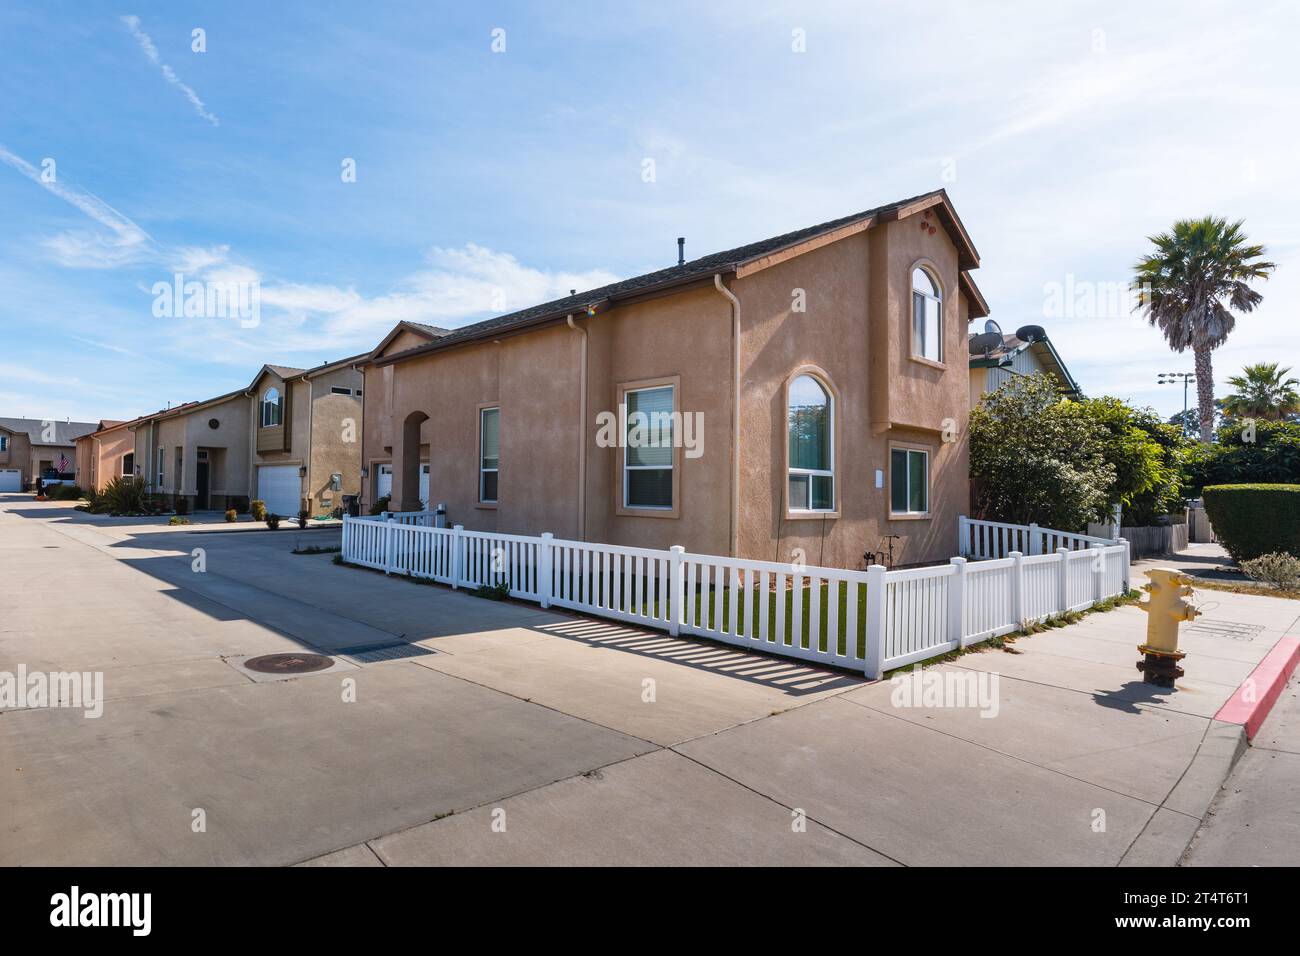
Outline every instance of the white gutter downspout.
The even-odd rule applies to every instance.
[[[580,356],[580,387],[579,456],[579,474],[577,492],[578,520],[578,540],[585,541],[585,495],[586,473],[586,452],[585,429],[587,417],[587,373],[588,333],[586,329],[577,325],[571,313],[565,318],[569,328],[581,333]]]
[[[740,478],[739,449],[740,351],[740,303],[737,297],[723,284],[720,272],[714,276],[715,288],[730,301],[732,314],[732,411],[731,444],[732,472],[730,510],[730,555],[736,558],[738,546],[739,500],[739,482]]]

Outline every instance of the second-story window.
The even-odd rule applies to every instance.
[[[270,427],[282,424],[283,410],[283,401],[278,389],[271,387],[264,392],[261,403],[261,427]]]
[[[912,319],[913,355],[937,362],[943,361],[942,341],[943,337],[942,298],[938,284],[927,270],[919,267],[912,272]]]

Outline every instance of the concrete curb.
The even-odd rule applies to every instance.
[[[1177,865],[1202,823],[1208,809],[1237,762],[1249,746],[1243,725],[1216,720],[1211,721],[1203,740],[1187,769],[1120,862],[1120,866],[1151,866],[1168,867]]]
[[[1288,680],[1300,661],[1300,636],[1282,637],[1217,713],[1215,720],[1244,726],[1247,739],[1252,740],[1276,702]]]

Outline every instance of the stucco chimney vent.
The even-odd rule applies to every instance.
[[[685,237],[677,237],[678,253],[678,259],[677,264],[680,265],[684,264],[685,260],[684,255]]]

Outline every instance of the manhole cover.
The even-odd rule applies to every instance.
[[[331,657],[309,653],[297,654],[287,653],[267,655],[250,659],[242,663],[245,668],[261,673],[282,674],[308,673],[325,669],[335,664]]]

